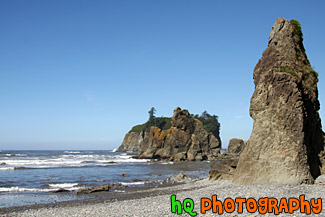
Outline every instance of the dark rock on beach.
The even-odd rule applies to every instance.
[[[197,119],[192,117],[188,110],[183,110],[179,107],[175,109],[171,122],[171,129],[163,130],[157,127],[151,127],[148,139],[148,142],[142,144],[139,158],[154,159],[162,159],[174,161],[193,161],[210,160],[217,157],[221,147],[221,142],[213,134],[206,131],[203,126],[202,122]]]
[[[317,79],[318,74],[312,68],[305,52],[300,25],[296,20],[288,21],[282,18],[278,18],[272,27],[267,48],[255,68],[253,74],[255,90],[251,99],[250,114],[254,121],[253,131],[240,157],[234,177],[235,183],[246,184],[293,184],[312,183],[321,173],[324,162],[324,141],[320,118],[318,112],[320,105],[318,99]]]
[[[80,194],[88,194],[96,192],[107,191],[109,191],[110,187],[110,185],[108,184],[100,186],[85,188],[81,188],[77,190],[77,195]]]

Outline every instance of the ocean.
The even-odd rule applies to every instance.
[[[98,186],[112,183],[117,184],[119,183],[128,188],[153,185],[160,183],[170,177],[175,176],[182,172],[192,178],[207,178],[209,169],[210,162],[154,162],[143,159],[137,159],[131,158],[137,153],[123,153],[112,151],[101,150],[45,151],[8,151],[2,150],[0,153],[0,208],[56,202],[84,199],[88,195],[76,195],[76,191],[80,188]],[[71,192],[61,194],[50,192],[62,188]],[[123,172],[128,176],[120,176]]]

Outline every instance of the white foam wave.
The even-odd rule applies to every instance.
[[[0,192],[48,192],[52,190],[54,189],[42,189],[32,188],[28,188],[12,187],[9,188],[3,187],[1,189],[0,187]]]
[[[56,184],[51,184],[47,185],[50,187],[48,189],[40,188],[25,188],[14,186],[16,187],[2,187],[0,188],[0,192],[48,192],[55,191],[60,189],[64,189],[70,191],[74,191],[79,189],[81,187],[78,187],[78,183],[60,183]]]
[[[124,153],[120,155],[112,156],[112,158],[115,158],[114,161],[119,162],[126,162],[124,163],[130,162],[128,163],[133,162],[147,162],[150,160],[146,159],[137,159],[131,157],[133,156],[129,155],[128,155]]]
[[[4,154],[2,155],[8,157],[21,156],[27,156],[24,154],[12,154],[8,153],[10,154]]]
[[[66,189],[70,189],[74,187],[77,187],[78,185],[78,183],[59,183],[55,184],[48,184],[49,188],[50,188],[54,189],[52,188],[58,189],[62,188]]]
[[[162,162],[159,164],[165,164],[163,165],[170,164],[174,164],[174,162]]]
[[[14,167],[1,167],[0,170],[14,170],[16,168]]]
[[[128,155],[124,153],[120,155],[104,155],[80,154],[78,155],[70,153],[66,153],[68,154],[47,157],[41,156],[30,156],[22,158],[18,158],[12,157],[8,158],[4,157],[1,161],[2,165],[0,167],[0,171],[19,169],[34,169],[57,168],[64,168],[76,167],[99,166],[111,166],[106,162],[125,163],[136,163],[147,162],[150,160],[144,159],[138,159],[132,158],[132,155]]]
[[[78,189],[81,187],[77,187],[78,185],[78,183],[59,183],[55,184],[49,184],[49,187],[51,191],[55,190],[62,189],[62,188],[69,191],[73,191]]]
[[[64,151],[64,153],[72,153],[77,154],[75,153],[80,153],[82,152],[74,151]]]
[[[112,152],[116,152],[118,150],[116,148],[112,150]]]
[[[132,182],[128,183],[124,182],[120,182],[120,184],[127,186],[134,185],[143,185],[146,183],[142,181],[140,182]]]

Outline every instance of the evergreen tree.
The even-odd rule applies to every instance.
[[[155,118],[154,113],[155,115],[156,109],[153,107],[148,111],[149,115],[149,121],[153,120]]]

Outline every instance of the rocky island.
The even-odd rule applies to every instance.
[[[178,161],[198,161],[215,159],[220,152],[221,144],[219,133],[219,129],[220,125],[215,116],[212,116],[207,113],[199,117],[198,115],[195,116],[190,114],[187,110],[177,107],[174,111],[173,118],[156,118],[156,121],[150,120],[145,124],[135,126],[125,137],[122,144],[118,149],[118,151],[135,151],[140,152],[139,158]],[[210,122],[215,121],[214,124]]]

